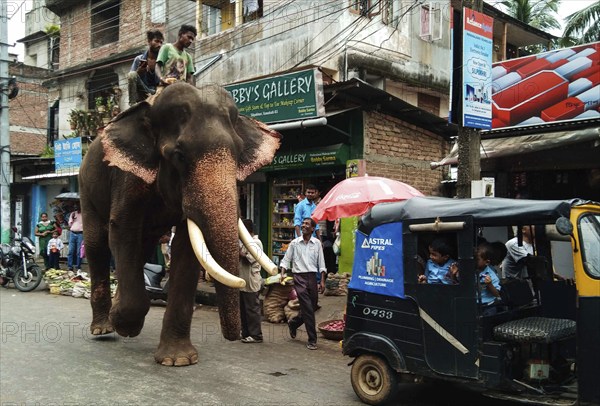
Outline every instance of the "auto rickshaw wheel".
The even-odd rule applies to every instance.
[[[372,405],[380,405],[392,399],[396,394],[398,390],[397,375],[389,366],[386,360],[376,355],[368,354],[358,355],[352,365],[351,374],[351,384],[357,396],[365,403]]]

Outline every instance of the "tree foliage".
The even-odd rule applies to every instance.
[[[557,19],[558,6],[562,0],[505,0],[499,3],[506,7],[508,14],[517,19],[527,24],[545,31],[553,29],[559,29],[562,27]]]
[[[600,2],[594,2],[587,7],[581,10],[571,14],[565,18],[567,23],[564,30],[563,35],[562,45],[567,46],[575,44],[583,44],[598,41],[600,37]]]

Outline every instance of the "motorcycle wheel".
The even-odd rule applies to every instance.
[[[36,265],[33,265],[28,268],[29,277],[25,279],[23,267],[20,267],[17,271],[13,279],[14,284],[17,289],[23,292],[28,292],[33,290],[37,288],[41,282],[42,278],[42,271],[40,267]]]

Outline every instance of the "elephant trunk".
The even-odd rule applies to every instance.
[[[183,191],[183,208],[186,216],[201,229],[206,239],[206,246],[207,250],[200,253],[212,258],[221,267],[230,274],[228,278],[235,280],[239,273],[238,212],[238,199],[236,185],[236,164],[230,153],[223,148],[201,158],[195,166]],[[222,333],[227,340],[238,340],[240,330],[239,301],[239,290],[226,286],[217,279],[216,288],[217,302],[219,309]],[[193,225],[189,229],[191,236],[195,231]],[[194,247],[196,253],[198,256],[198,248]]]

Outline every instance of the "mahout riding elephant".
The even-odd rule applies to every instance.
[[[150,305],[145,291],[142,267],[161,237],[175,225],[176,233],[173,240],[169,295],[159,345],[154,358],[159,364],[180,366],[198,363],[198,354],[189,337],[196,288],[201,264],[215,280],[222,333],[227,340],[237,340],[240,334],[239,297],[238,289],[245,284],[238,276],[238,234],[239,214],[236,183],[271,161],[280,143],[280,135],[256,120],[239,115],[233,100],[227,92],[219,86],[209,85],[197,88],[185,83],[177,83],[169,86],[159,94],[134,106],[116,117],[90,146],[80,169],[79,183],[86,252],[91,277],[92,335],[101,335],[116,331],[119,335],[133,337],[140,333]],[[109,286],[109,264],[111,251],[115,259],[118,287],[112,304]],[[261,263],[275,273],[277,268],[262,254]],[[251,241],[246,234],[242,240]]]

